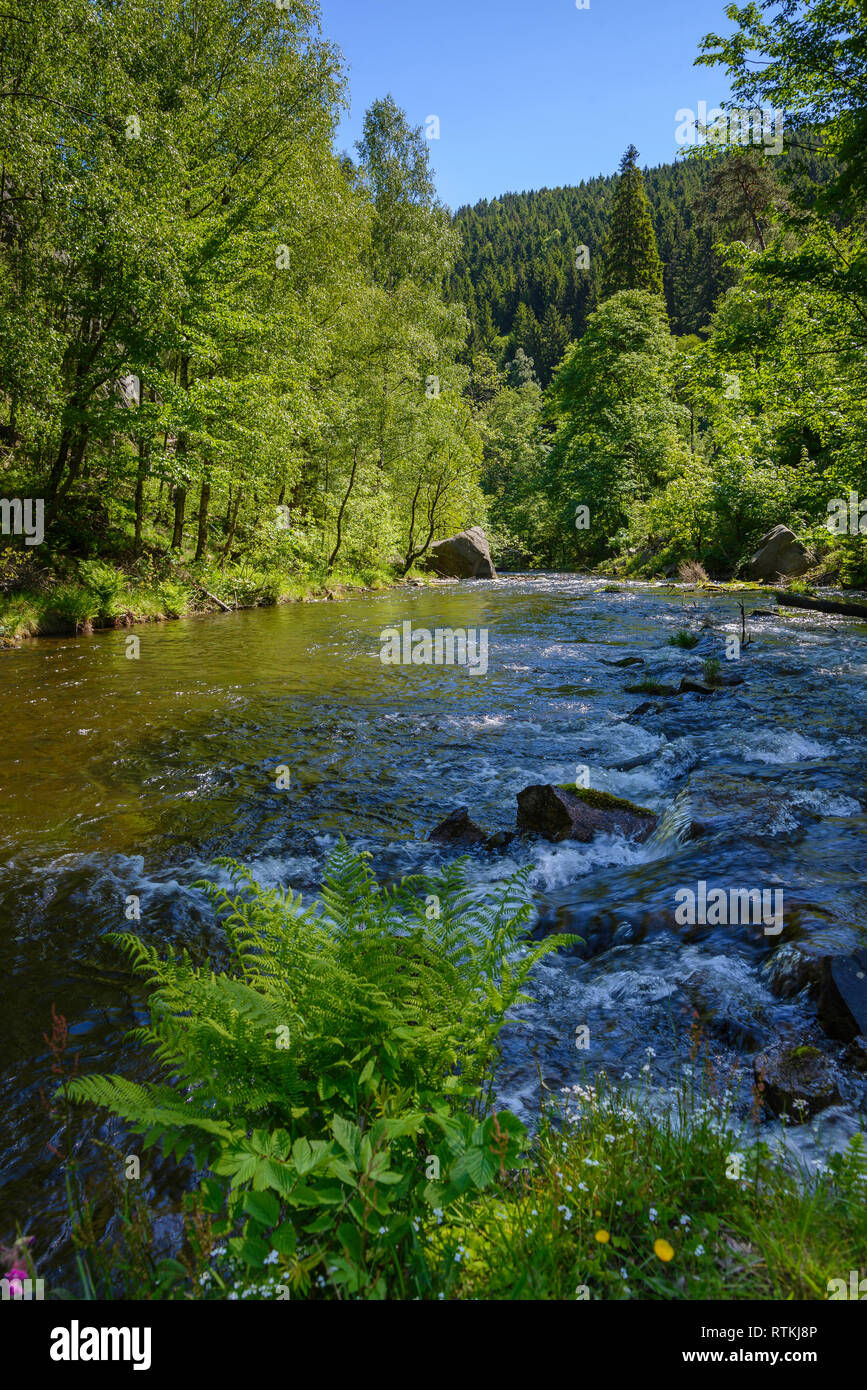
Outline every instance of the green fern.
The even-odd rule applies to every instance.
[[[143,1086],[118,1077],[92,1076],[67,1082],[69,1098],[106,1107],[152,1144],[180,1157],[186,1152],[230,1184],[230,1220],[238,1217],[237,1191],[269,1188],[318,1246],[333,1223],[330,1204],[337,1202],[346,1218],[333,1235],[343,1252],[336,1256],[350,1290],[382,1277],[378,1259],[368,1254],[368,1226],[390,1210],[403,1212],[396,1230],[412,1238],[406,1213],[426,1187],[421,1157],[440,1145],[445,1185],[427,1184],[438,1203],[488,1181],[495,1170],[490,1126],[478,1123],[491,1080],[497,1037],[512,1006],[527,998],[524,987],[537,960],[576,938],[560,936],[529,946],[525,931],[532,912],[525,869],[490,897],[482,897],[470,879],[468,861],[453,862],[437,879],[411,878],[389,887],[378,884],[365,855],[352,854],[342,839],[328,863],[318,901],[307,907],[288,890],[262,890],[248,870],[231,860],[217,861],[228,872],[230,887],[202,883],[226,934],[231,964],[223,973],[194,963],[186,952],[164,954],[129,933],[110,937],[150,988],[150,1023],[131,1036],[152,1051],[164,1073],[162,1084]],[[247,1207],[242,1258],[262,1263],[261,1231]],[[521,1127],[513,1117],[499,1117],[512,1154],[519,1152]]]

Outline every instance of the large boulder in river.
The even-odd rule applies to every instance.
[[[810,562],[805,548],[790,529],[784,525],[777,525],[760,540],[758,550],[749,563],[747,570],[748,578],[758,580],[774,580],[780,576],[800,575],[810,568]]]
[[[656,826],[657,818],[654,812],[604,792],[572,786],[557,786],[542,784],[527,787],[517,795],[518,806],[517,823],[519,831],[538,834],[554,842],[571,839],[587,843],[598,833],[608,833],[619,830],[639,840],[645,840]]]
[[[472,527],[454,536],[435,543],[427,559],[427,567],[443,577],[453,578],[494,579],[496,575],[485,533],[480,527]]]

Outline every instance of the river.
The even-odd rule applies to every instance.
[[[5,1118],[0,1240],[14,1236],[16,1222],[38,1237],[37,1256],[61,1261],[67,1232],[61,1166],[46,1145],[63,1139],[43,1108],[38,1088],[52,1089],[46,1044],[52,1001],[68,1021],[81,1068],[144,1076],[147,1060],[124,1036],[143,1016],[140,997],[103,935],[124,927],[128,899],[139,899],[143,935],[204,953],[219,950],[220,934],[195,883],[223,853],[248,863],[260,881],[315,893],[324,860],[341,832],[387,877],[434,868],[459,851],[428,843],[429,830],[459,804],[488,830],[515,828],[515,794],[530,783],[575,781],[577,767],[589,767],[590,784],[668,814],[669,830],[640,846],[612,834],[587,844],[516,840],[506,851],[474,851],[479,882],[498,882],[519,865],[531,863],[538,930],[576,930],[586,944],[548,959],[537,971],[534,1002],[506,1032],[498,1081],[500,1099],[528,1119],[539,1109],[539,1076],[555,1092],[599,1068],[666,1088],[684,1064],[693,1009],[700,1013],[714,1054],[737,1070],[731,1087],[747,1107],[752,1054],[779,1036],[823,1041],[808,1000],[775,998],[762,966],[778,942],[749,926],[678,928],[673,918],[676,889],[700,883],[783,890],[789,927],[848,950],[867,923],[863,898],[867,687],[867,626],[812,614],[779,612],[748,622],[752,642],[726,662],[724,640],[742,630],[735,594],[621,582],[613,592],[596,578],[521,575],[139,626],[140,657],[127,658],[128,631],[29,642],[0,656],[3,721],[0,961],[9,1001],[0,1040],[0,1100]],[[382,665],[379,633],[406,620],[418,627],[487,629],[488,668]],[[864,1115],[865,1082],[847,1075],[840,1102],[787,1139],[807,1161],[846,1142]],[[707,655],[744,681],[712,694],[659,699],[623,690],[635,680],[698,678]],[[667,645],[682,627],[703,635],[693,651]],[[590,1028],[590,1050],[575,1049],[580,1025]],[[677,831],[692,819],[704,828],[696,839]],[[764,595],[750,593],[745,607],[772,607]],[[280,767],[289,769],[288,788],[275,786]],[[171,1200],[169,1173],[155,1187]],[[645,665],[610,665],[627,656]]]

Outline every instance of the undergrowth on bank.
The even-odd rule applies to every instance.
[[[240,560],[224,567],[217,563],[177,564],[167,557],[146,556],[123,569],[99,559],[63,562],[60,573],[54,570],[28,576],[26,589],[13,585],[14,575],[4,590],[4,575],[0,571],[0,638],[8,642],[31,636],[88,634],[95,627],[121,627],[135,623],[172,619],[218,608],[215,598],[231,609],[274,605],[327,594],[345,588],[381,589],[394,582],[394,575],[378,568],[289,572]]]
[[[731,1077],[721,1077],[696,1028],[678,1085],[661,1092],[653,1086],[652,1047],[638,1084],[610,1085],[604,1074],[546,1097],[535,1135],[493,1101],[497,1038],[513,1007],[526,998],[535,962],[576,938],[559,936],[532,944],[525,933],[531,910],[526,870],[482,899],[463,860],[438,875],[381,887],[366,861],[341,843],[329,862],[318,902],[308,905],[284,890],[265,891],[236,862],[218,860],[232,885],[203,884],[225,929],[230,964],[218,971],[124,933],[112,938],[150,988],[150,1023],[130,1036],[156,1059],[163,1080],[146,1086],[115,1075],[80,1077],[65,1070],[66,1024],[55,1016],[50,1046],[61,1081],[53,1102],[71,1136],[83,1103],[107,1109],[139,1137],[143,1168],[153,1147],[196,1170],[183,1206],[184,1242],[174,1258],[157,1258],[144,1184],[124,1179],[124,1154],[103,1143],[106,1179],[121,1233],[110,1240],[80,1177],[74,1138],[65,1145],[67,1190],[80,1287],[67,1295],[97,1299],[653,1299],[826,1298],[829,1281],[861,1269],[867,1244],[867,1152],[862,1137],[810,1174],[793,1172],[763,1141],[753,1120],[739,1125],[731,1112]]]

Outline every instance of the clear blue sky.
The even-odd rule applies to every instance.
[[[670,161],[676,156],[675,113],[679,108],[715,107],[730,93],[723,68],[694,68],[700,40],[707,32],[730,33],[733,27],[724,14],[725,0],[589,0],[590,9],[577,10],[574,0],[321,0],[324,34],[341,47],[349,67],[351,111],[341,124],[337,146],[353,153],[366,109],[373,100],[390,92],[417,126],[434,114],[441,119],[441,139],[429,142],[440,196],[451,208],[508,192],[575,183],[597,174],[614,172],[628,143],[636,143],[644,167]]]

